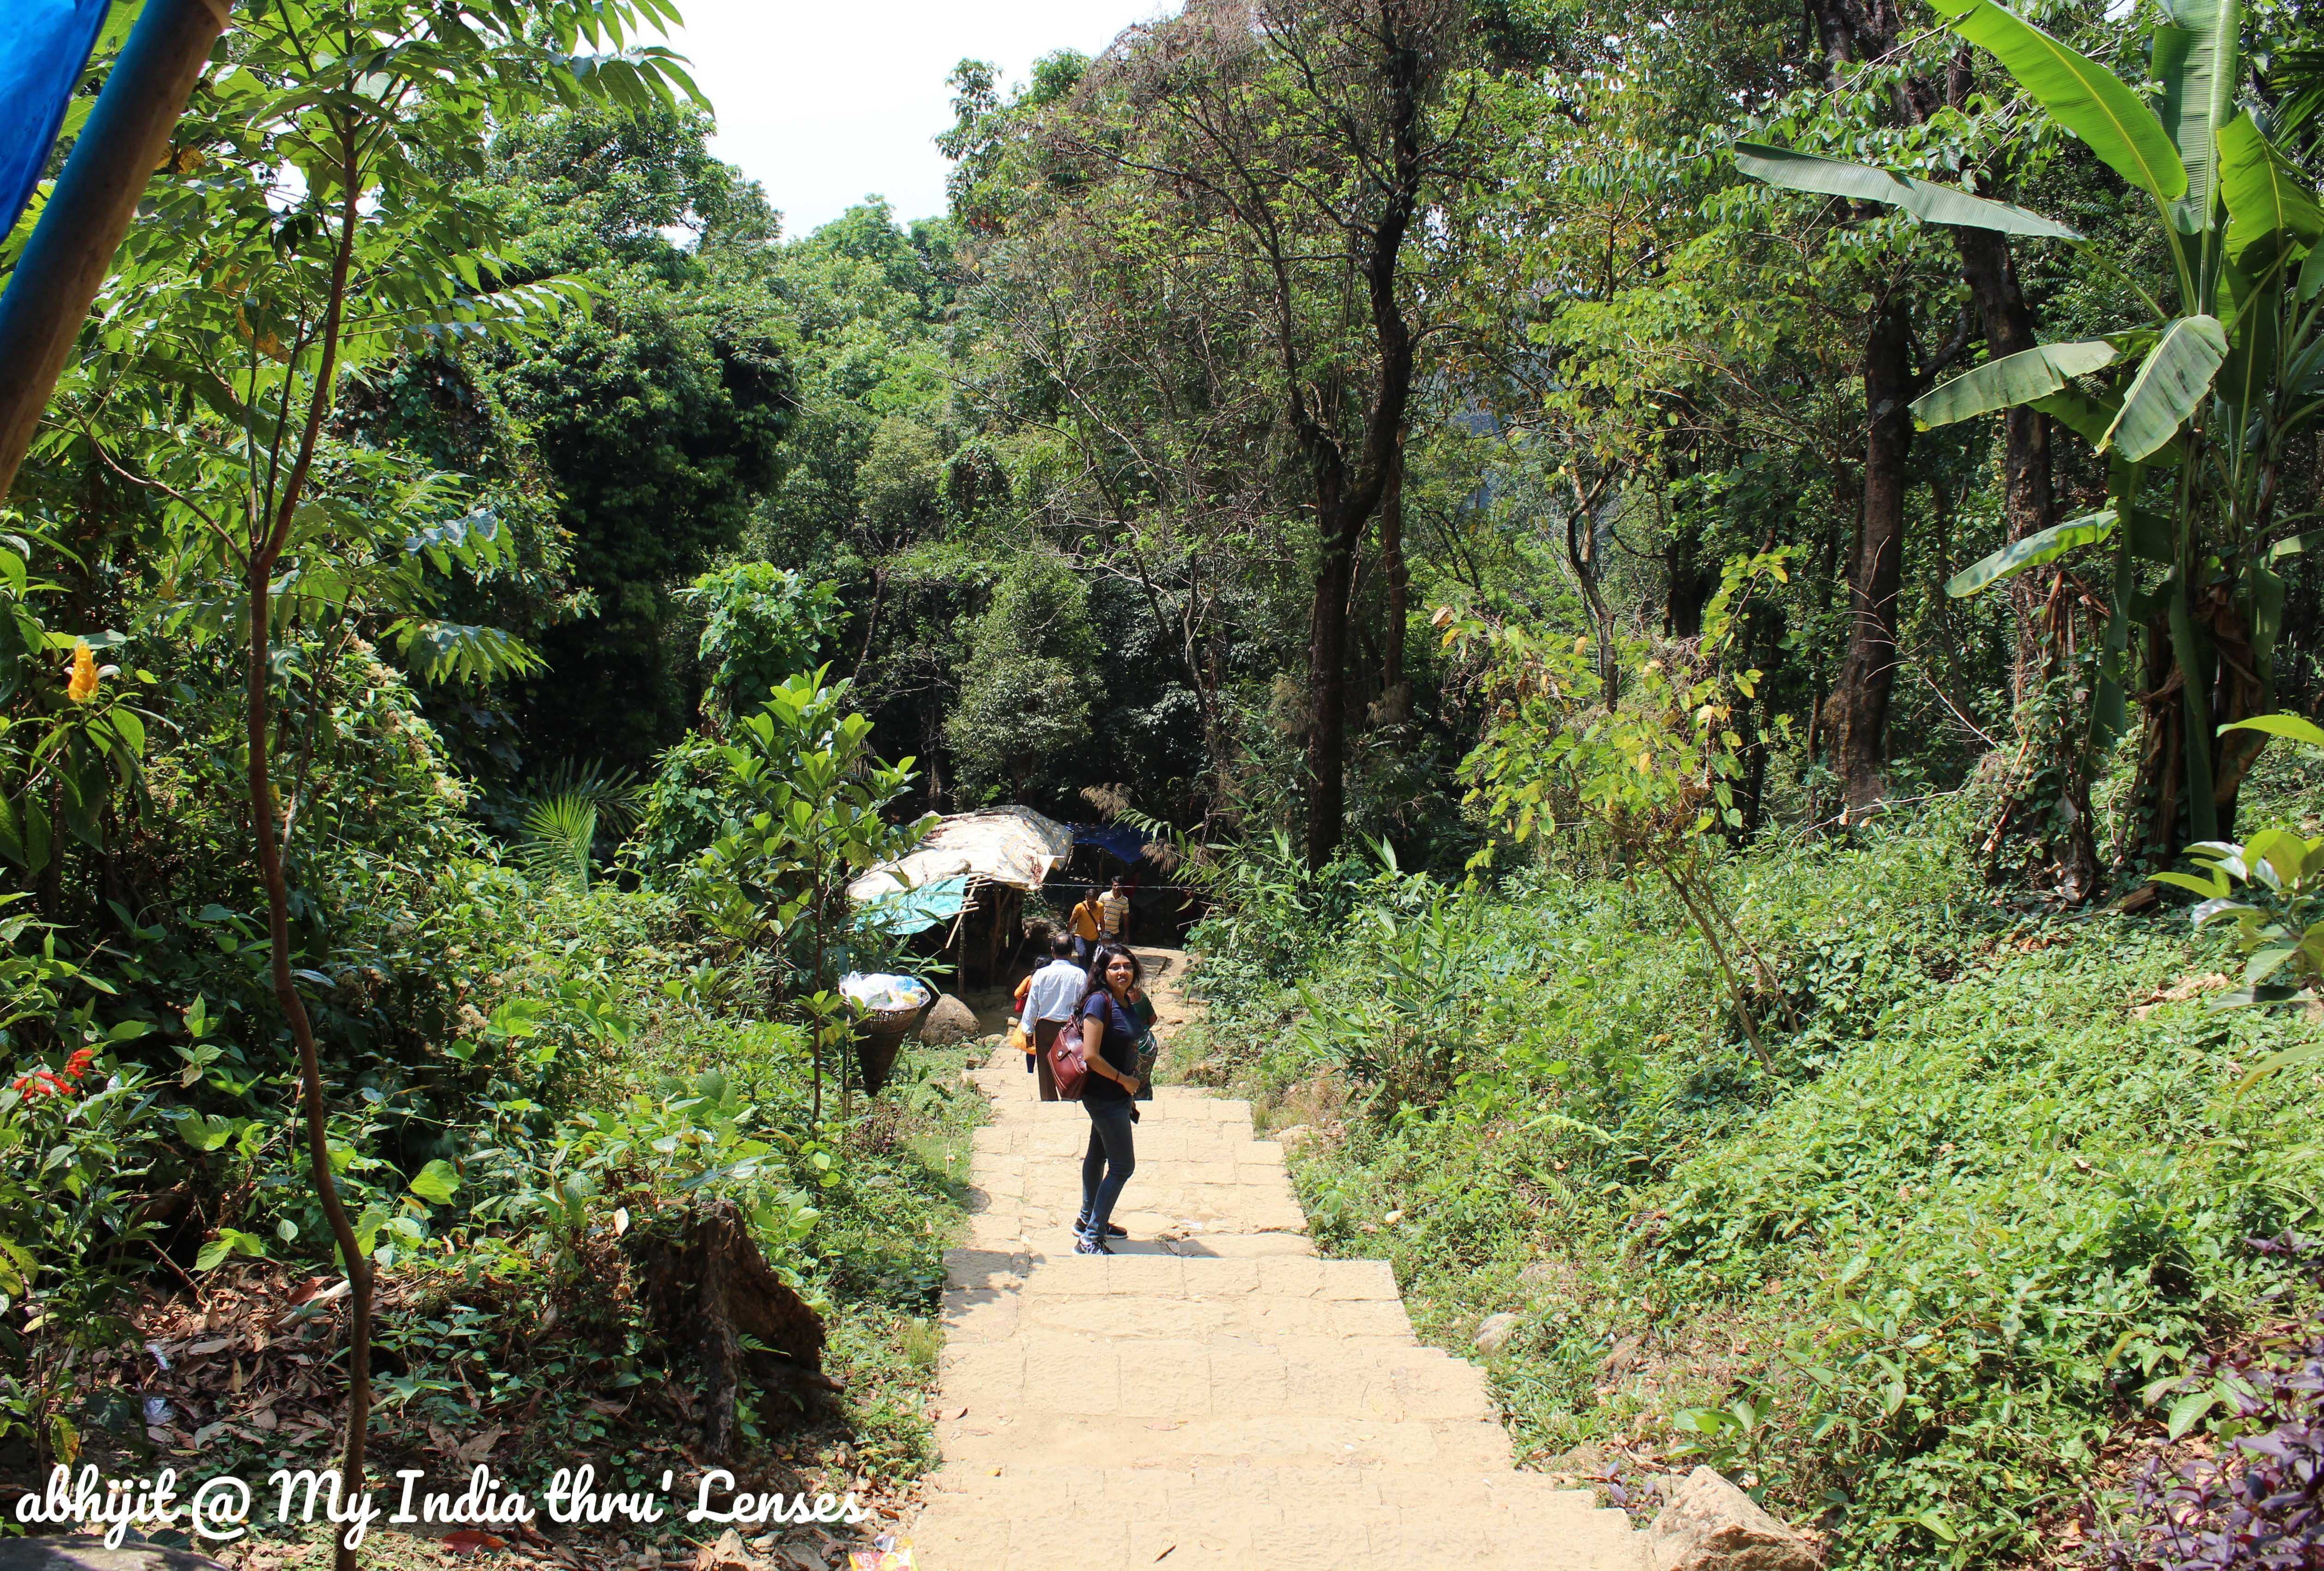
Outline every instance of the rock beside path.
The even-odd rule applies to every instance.
[[[1821,1571],[1822,1557],[1814,1543],[1764,1510],[1746,1493],[1710,1467],[1697,1466],[1655,1518],[1646,1535],[1646,1571]]]
[[[922,1024],[919,1032],[919,1041],[931,1045],[947,1045],[977,1038],[983,1034],[974,1012],[964,1001],[951,994],[943,994],[938,999]]]
[[[1505,1311],[1489,1316],[1480,1325],[1473,1339],[1472,1346],[1477,1352],[1487,1356],[1496,1355],[1505,1349],[1520,1328],[1520,1318],[1514,1313]]]

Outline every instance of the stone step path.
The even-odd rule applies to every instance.
[[[943,1457],[912,1534],[918,1571],[1093,1571],[1164,1566],[1170,1571],[1406,1571],[1437,1566],[1473,1571],[1641,1571],[1644,1557],[1623,1514],[1512,1467],[1509,1447],[1477,1366],[1416,1342],[1387,1263],[1318,1259],[1284,1168],[1282,1148],[1254,1136],[1249,1104],[1169,1086],[1140,1107],[1136,1169],[1115,1219],[1131,1233],[1111,1257],[1074,1255],[1071,1236],[1088,1121],[1076,1104],[1041,1104],[1019,1054],[1004,1048],[973,1079],[993,1101],[991,1124],[977,1132],[970,1236],[948,1254],[937,1432]],[[1155,991],[1167,1031],[1175,1001],[1167,973]],[[1140,951],[1167,967],[1176,955]]]

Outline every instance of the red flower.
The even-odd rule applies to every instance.
[[[73,1053],[69,1059],[61,1073],[66,1079],[77,1081],[90,1069],[96,1055],[96,1050],[91,1047],[83,1047]]]
[[[69,1093],[70,1087],[67,1081],[52,1071],[41,1069],[11,1082],[11,1087],[27,1098]]]

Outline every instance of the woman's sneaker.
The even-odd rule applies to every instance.
[[[1105,1230],[1105,1237],[1110,1238],[1127,1238],[1127,1228],[1109,1223]],[[1073,1228],[1076,1237],[1087,1236],[1091,1233],[1087,1218],[1078,1218]]]
[[[1114,1253],[1108,1245],[1102,1240],[1084,1234],[1076,1236],[1074,1252],[1079,1254],[1098,1254],[1110,1255]]]

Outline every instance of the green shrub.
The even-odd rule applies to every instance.
[[[1622,881],[1536,873],[1488,891],[1379,872],[1336,922],[1277,896],[1268,856],[1217,882],[1261,897],[1213,915],[1196,942],[1251,932],[1273,901],[1297,938],[1250,960],[1204,954],[1215,1066],[1247,1087],[1271,1117],[1341,1123],[1294,1164],[1318,1237],[1333,1251],[1391,1255],[1423,1332],[1459,1349],[1486,1313],[1516,1310],[1520,1330],[1492,1368],[1521,1450],[1562,1471],[1719,1463],[1791,1516],[1822,1523],[1840,1566],[1968,1566],[2034,1553],[2090,1486],[2101,1447],[2207,1346],[2274,1305],[2290,1279],[2244,1240],[2312,1225],[2324,1091],[2312,1070],[2238,1098],[2239,1074],[2304,1029],[2295,1019],[2210,1012],[2175,983],[2226,964],[2225,946],[2176,917],[2019,917],[1993,905],[1969,877],[1960,802],[1937,819],[1883,826],[1851,842],[1765,848],[1720,867],[1721,892],[1800,1018],[1797,1031],[1765,1031],[1777,1072],[1761,1071],[1738,1035],[1711,959],[1666,896]],[[1279,985],[1265,971],[1291,959],[1305,969]]]

